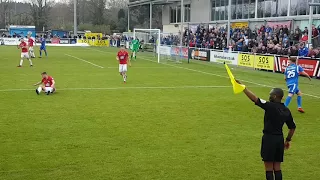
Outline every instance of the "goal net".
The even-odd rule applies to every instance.
[[[149,58],[156,58],[157,62],[160,63],[165,63],[170,62],[181,63],[184,57],[181,52],[180,54],[182,48],[177,46],[171,45],[166,45],[167,41],[174,41],[173,37],[177,37],[170,34],[164,34],[158,29],[134,29],[133,36],[133,38],[138,39],[140,43],[141,46],[139,51],[144,53],[144,55],[149,56],[151,57]]]
[[[134,39],[138,39],[140,43],[140,46],[139,51],[148,53],[147,56],[154,57],[152,58],[156,57],[157,62],[160,63],[160,50],[159,52],[160,43],[161,39],[160,38],[161,33],[160,29],[134,29],[133,36]]]

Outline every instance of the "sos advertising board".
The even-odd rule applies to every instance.
[[[255,57],[254,55],[246,54],[239,54],[238,57],[238,65],[240,66],[249,67],[253,68],[254,67],[254,63]]]
[[[254,68],[266,70],[272,70],[273,72],[274,68],[274,56],[265,56],[255,55]]]

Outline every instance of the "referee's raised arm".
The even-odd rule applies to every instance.
[[[252,92],[246,88],[245,87],[244,92],[250,100],[256,103],[258,101],[258,97]],[[235,81],[238,82],[240,84],[242,83],[238,80]]]
[[[265,111],[264,118],[264,126],[261,147],[261,156],[265,166],[266,180],[282,180],[281,164],[283,161],[284,153],[284,149],[288,149],[290,145],[290,142],[294,134],[296,127],[294,120],[290,111],[281,101],[284,95],[283,89],[277,88],[273,88],[269,95],[269,101],[264,100],[259,98],[252,92],[245,87],[244,92],[249,99]],[[288,135],[285,140],[284,140],[282,127],[286,123],[289,129]],[[237,82],[241,84],[238,80]]]

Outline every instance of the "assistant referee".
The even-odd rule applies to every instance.
[[[265,166],[266,176],[266,180],[282,180],[281,163],[283,162],[284,150],[289,148],[291,139],[296,129],[296,125],[293,119],[290,111],[281,101],[284,95],[283,90],[279,88],[275,88],[271,90],[269,98],[269,102],[259,98],[256,95],[246,88],[245,88],[244,92],[250,100],[254,102],[258,106],[265,110],[264,119],[264,125],[262,141],[261,148],[261,156]],[[285,122],[289,129],[288,135],[284,141],[282,129]],[[240,83],[239,81],[236,82]]]

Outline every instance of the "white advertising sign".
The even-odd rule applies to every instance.
[[[221,52],[211,51],[210,58],[210,62],[214,62],[223,63],[229,64],[238,65],[238,53]]]
[[[171,54],[171,47],[165,46],[159,46],[159,51],[161,55],[166,55],[170,56]]]
[[[2,39],[3,44],[6,45],[19,45],[20,43],[19,38],[0,38],[1,39]]]

